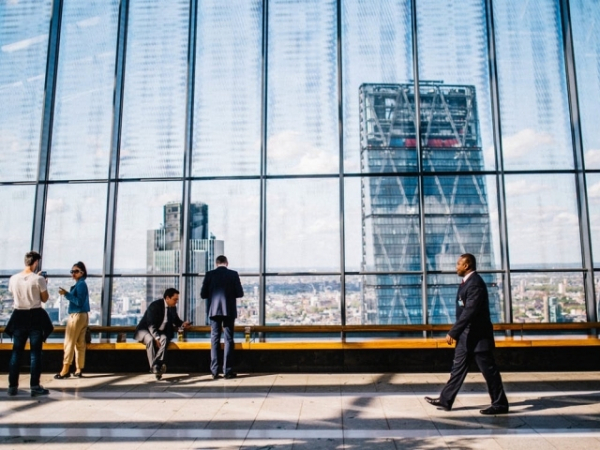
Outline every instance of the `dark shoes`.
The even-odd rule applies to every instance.
[[[70,377],[70,373],[64,374],[66,375],[60,375],[62,374],[58,373],[54,375],[54,379],[66,379]]]
[[[485,415],[493,415],[508,414],[509,410],[509,406],[495,406],[493,405],[485,409],[480,410],[480,414]]]
[[[167,368],[165,364],[163,364],[160,366],[157,365],[152,368],[152,373],[155,374],[156,380],[161,380],[163,374],[166,372]]]
[[[212,379],[215,380],[219,378],[220,378],[219,374],[211,374]]]
[[[228,372],[230,373],[226,373],[224,376],[225,379],[231,379],[237,377],[237,373],[233,372]]]
[[[82,378],[82,372],[74,372],[72,375],[73,377],[78,378]]]
[[[441,402],[440,398],[437,398],[425,397],[425,400],[432,405],[442,409],[446,411],[450,411],[452,407],[445,405]]]
[[[30,390],[31,390],[31,397],[36,397],[46,395],[50,394],[48,389],[44,389],[43,386],[39,385],[37,386],[32,386]]]
[[[18,393],[18,387],[8,387],[7,392],[8,396],[16,396]]]

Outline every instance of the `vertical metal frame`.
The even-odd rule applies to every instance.
[[[265,280],[266,264],[266,194],[267,185],[266,181],[267,167],[267,110],[268,106],[267,99],[268,66],[268,29],[269,7],[269,0],[263,0],[262,22],[262,58],[261,91],[261,121],[260,188],[259,257],[259,325],[265,325],[266,317],[266,284]]]
[[[339,148],[339,207],[340,229],[340,269],[341,273],[340,284],[340,311],[341,325],[346,325],[345,269],[345,204],[344,159],[344,133],[343,110],[343,69],[342,26],[343,21],[341,0],[337,0],[336,4],[337,12],[337,66],[338,74],[337,79],[338,101],[338,126]]]
[[[418,58],[418,37],[416,0],[411,0],[411,6],[412,43],[413,57],[414,98],[415,110],[415,130],[418,171],[419,207],[420,223],[421,257],[422,279],[421,286],[422,310],[423,318],[422,322],[427,325],[428,321],[428,294],[427,289],[428,285],[427,274],[427,264],[425,222],[425,217],[424,178],[422,154],[421,139],[420,106],[419,73]],[[425,338],[427,332],[423,332]]]
[[[593,261],[590,224],[586,182],[584,154],[579,107],[577,84],[569,0],[560,0],[560,10],[563,39],[563,47],[565,62],[571,131],[576,177],[577,205],[579,218],[582,255],[584,270],[584,288],[586,300],[587,321],[592,322],[597,321],[597,309],[595,295]]]
[[[189,245],[191,189],[192,160],[194,123],[195,85],[196,50],[197,36],[197,22],[198,0],[190,0],[190,11],[188,37],[188,68],[186,118],[186,130],[184,147],[183,170],[184,177],[183,182],[181,225],[180,262],[179,286],[180,296],[183,300],[179,306],[180,313],[183,313],[182,317],[191,317],[190,303],[187,297],[187,282],[190,277],[185,275],[189,273]]]
[[[485,5],[487,28],[488,60],[492,115],[493,139],[495,151],[497,198],[498,203],[501,261],[503,274],[504,322],[512,324],[512,299],[509,252],[506,206],[505,181],[503,159],[502,139],[498,80],[493,12],[492,0],[486,0]],[[513,333],[507,330],[507,334]]]
[[[50,23],[47,57],[41,132],[34,211],[33,220],[31,249],[40,252],[43,247],[43,239],[45,224],[46,202],[48,187],[49,170],[51,151],[55,100],[61,27],[62,18],[63,0],[54,0],[52,4],[52,11]]]
[[[107,196],[107,209],[105,231],[102,290],[102,298],[101,305],[102,309],[101,322],[103,326],[110,326],[112,289],[113,279],[112,280],[114,256],[118,185],[120,146],[121,140],[125,69],[127,41],[128,17],[129,0],[121,0],[119,7],[119,15],[115,72],[115,82],[113,108],[113,121],[110,154],[108,191]]]

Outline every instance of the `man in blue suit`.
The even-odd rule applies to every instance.
[[[233,378],[238,375],[233,371],[234,331],[234,323],[237,316],[237,299],[244,295],[238,272],[228,269],[228,261],[225,256],[221,255],[216,258],[216,269],[206,273],[201,290],[201,298],[207,300],[206,305],[207,315],[210,320],[211,328],[211,363],[210,368],[213,379],[219,378],[219,365],[218,356],[220,344],[221,332],[224,331],[224,342],[223,372],[226,379]]]
[[[458,260],[456,266],[457,274],[463,278],[456,297],[456,322],[446,336],[446,340],[449,345],[456,343],[455,353],[450,378],[438,398],[425,397],[426,401],[447,411],[451,410],[452,406],[468,372],[470,362],[474,359],[483,375],[486,381],[491,401],[491,406],[485,409],[479,410],[481,414],[487,415],[506,414],[509,410],[509,404],[503,388],[501,376],[494,359],[492,351],[495,346],[493,328],[490,317],[488,292],[484,281],[476,271],[476,258],[471,254],[462,254]]]

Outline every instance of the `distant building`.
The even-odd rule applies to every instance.
[[[422,186],[425,209],[425,224],[421,224],[414,89],[414,84],[363,84],[360,88],[360,120],[362,215],[362,271],[382,273],[363,276],[361,322],[375,324],[446,323],[454,321],[457,277],[448,275],[428,275],[428,317],[424,319],[421,292],[422,255],[428,271],[453,268],[459,254],[472,253],[477,257],[479,269],[491,269],[493,260],[489,211],[484,176],[467,173],[484,169],[480,140],[475,87],[459,85],[446,85],[441,82],[420,82],[420,115],[423,182]],[[490,296],[492,319],[497,322],[501,316],[500,300],[497,290],[491,289]],[[421,227],[425,228],[425,252],[421,250]],[[413,274],[383,274],[386,272],[417,272]]]

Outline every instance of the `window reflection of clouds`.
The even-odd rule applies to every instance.
[[[588,174],[587,177],[588,202],[590,214],[589,220],[590,222],[592,238],[592,252],[594,260],[594,267],[600,267],[600,174],[595,173],[593,174]]]
[[[24,254],[30,249],[32,222],[33,217],[35,190],[34,186],[9,186],[0,186],[0,204],[3,205],[3,215],[0,221],[0,261],[0,271],[7,270],[12,274],[12,269],[21,267]]]

